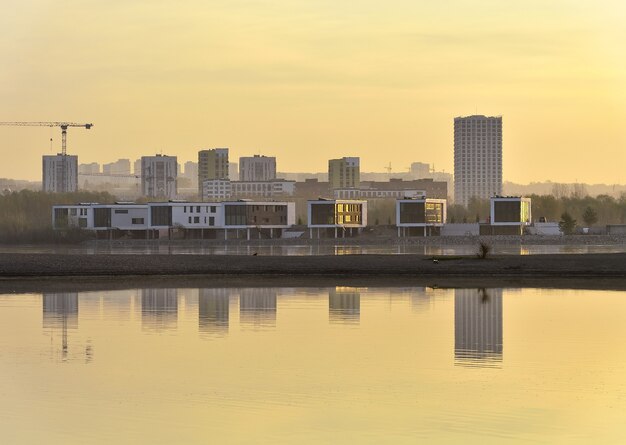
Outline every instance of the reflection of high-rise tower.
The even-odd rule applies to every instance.
[[[487,365],[491,362],[502,360],[503,346],[502,289],[455,289],[455,359],[462,364],[472,364],[478,366]]]
[[[177,289],[164,289],[159,288],[155,289],[141,289],[141,296],[142,327],[158,330],[163,330],[176,329],[177,325],[178,309],[178,300]]]
[[[358,323],[360,320],[360,294],[357,288],[349,287],[337,287],[329,291],[329,319],[331,322],[346,323]]]
[[[245,288],[240,290],[240,321],[242,325],[249,324],[249,325],[260,326],[266,325],[271,326],[275,325],[277,308],[277,290],[273,288]]]
[[[64,323],[68,328],[77,328],[78,322],[78,293],[70,292],[65,293],[43,293],[43,328],[56,328],[63,327]]]
[[[42,298],[43,308],[43,329],[61,329],[62,333],[62,353],[64,360],[67,358],[68,348],[68,329],[76,329],[78,326],[78,293],[44,293]]]
[[[199,331],[206,333],[224,333],[228,331],[229,323],[229,300],[231,289],[220,288],[218,289],[199,289],[199,298],[198,302],[199,310]]]

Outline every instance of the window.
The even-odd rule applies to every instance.
[[[76,216],[77,214],[77,209],[75,208],[71,208],[70,211],[70,215],[72,216]]]
[[[214,226],[215,224],[215,218],[213,217],[209,217],[209,226]]]
[[[190,217],[192,216],[188,217],[188,223],[191,224],[192,222],[192,217]]]
[[[217,212],[216,211],[216,206],[211,206],[210,209],[212,210],[209,210],[213,213]]]
[[[200,222],[200,218],[198,217],[194,217],[194,223],[198,223]]]
[[[87,226],[87,219],[85,218],[79,218],[78,222],[78,226],[81,228],[86,228]]]
[[[135,225],[140,225],[144,224],[144,218],[132,218],[132,224]]]
[[[196,206],[196,212],[199,213],[201,212],[201,208],[200,206]]]
[[[126,209],[115,209],[115,214],[128,214],[128,210]]]
[[[184,213],[187,213],[187,206],[184,206]]]

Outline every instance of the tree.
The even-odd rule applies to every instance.
[[[588,206],[585,210],[582,216],[583,220],[585,223],[587,227],[589,227],[596,223],[598,221],[598,217],[597,213],[592,207]]]
[[[558,224],[559,228],[563,234],[568,235],[573,234],[576,227],[577,221],[566,211],[561,215],[561,219]]]

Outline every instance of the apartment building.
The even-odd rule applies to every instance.
[[[257,155],[250,157],[239,157],[239,181],[252,182],[256,182],[271,181],[276,179],[276,158],[272,157]]]
[[[152,198],[173,199],[177,197],[177,178],[178,170],[177,157],[158,154],[154,156],[145,156],[141,158],[141,183],[143,196]]]
[[[42,188],[44,192],[63,193],[78,191],[78,156],[74,155],[68,155],[58,154],[56,155],[46,155],[42,157]]]
[[[344,157],[339,159],[333,159],[329,160],[328,171],[328,178],[331,189],[335,189],[358,188],[360,185],[360,157]]]

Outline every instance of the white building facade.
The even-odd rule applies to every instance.
[[[455,203],[466,206],[472,198],[487,199],[502,193],[502,117],[491,117],[479,115],[465,117],[458,117],[454,119],[454,189]]]
[[[284,180],[262,181],[240,181],[218,180],[208,180],[203,182],[203,189],[202,194],[203,200],[224,200],[234,198],[250,198],[254,199],[263,198],[278,198],[288,196],[292,196],[295,192],[295,181]]]

